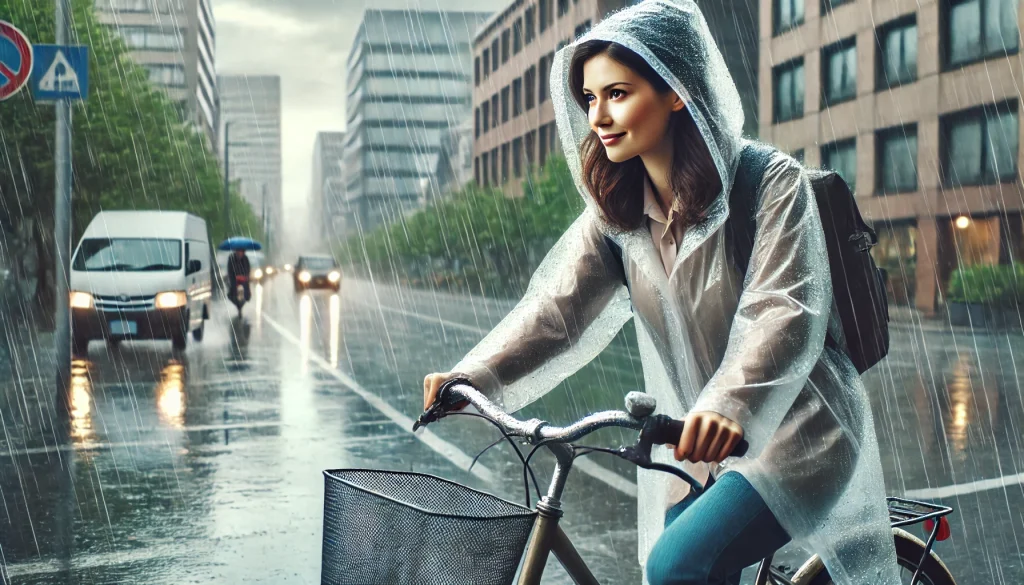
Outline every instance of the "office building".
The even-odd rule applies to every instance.
[[[345,132],[318,132],[314,148],[312,183],[312,196],[310,208],[310,226],[315,232],[313,236],[315,241],[331,243],[336,242],[340,236],[337,232],[335,220],[340,219],[344,196],[343,166]]]
[[[507,196],[522,195],[522,180],[531,168],[543,166],[549,154],[560,150],[549,86],[550,68],[556,52],[586,32],[609,13],[634,3],[630,0],[517,0],[486,23],[474,39],[474,132],[473,175],[479,185],[499,185]],[[757,133],[758,0],[700,0],[698,4],[733,76],[742,99],[746,118],[745,132],[751,136]]]
[[[227,149],[230,180],[239,182],[241,195],[250,205],[258,217],[264,220],[267,240],[273,243],[281,232],[282,208],[281,106],[281,89],[279,76],[247,75],[221,75],[218,80],[221,91],[221,114],[224,124],[221,157],[222,162]]]
[[[457,126],[472,117],[472,37],[491,13],[396,10],[367,10],[359,27],[347,64],[347,121],[344,176],[346,180],[343,231],[350,233],[390,223],[420,208],[423,191],[431,181],[437,167],[442,140],[451,127]]]
[[[214,152],[218,143],[219,115],[219,103],[215,62],[216,50],[215,23],[210,0],[95,0],[96,13],[99,22],[114,29],[126,44],[134,61],[146,69],[151,82],[163,89],[176,104],[183,121],[189,122],[205,134],[209,151]]]
[[[958,265],[999,264],[1021,259],[1022,201],[1018,174],[1020,165],[1019,72],[1024,69],[1019,49],[1019,0],[849,0],[845,1],[761,0],[761,137],[794,154],[808,165],[833,168],[855,188],[860,211],[880,235],[872,254],[888,274],[890,302],[916,308],[928,316],[942,310],[951,273]]]

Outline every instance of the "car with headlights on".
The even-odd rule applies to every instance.
[[[206,222],[201,218],[184,212],[166,211],[102,211],[96,215],[86,229],[74,252],[70,275],[70,303],[72,322],[72,343],[76,354],[85,355],[90,341],[104,339],[113,346],[127,339],[170,339],[176,349],[184,349],[190,332],[195,342],[204,339],[205,321],[209,318],[212,293],[212,257]]]
[[[342,273],[333,257],[325,255],[304,255],[299,257],[293,272],[294,287],[296,292],[312,289],[330,289],[336,292],[340,290]]]

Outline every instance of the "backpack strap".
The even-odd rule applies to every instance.
[[[734,248],[734,257],[738,266],[742,272],[746,272],[752,254],[756,224],[756,214],[761,185],[767,166],[777,149],[761,142],[751,141],[743,146],[732,189],[729,195],[730,215],[727,223],[730,240]]]

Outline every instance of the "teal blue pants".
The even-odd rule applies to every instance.
[[[699,497],[689,496],[666,512],[665,530],[655,545],[647,561],[646,574],[649,585],[739,585],[743,568],[758,562],[789,542],[790,538],[757,492],[741,474],[733,472],[722,475],[717,481],[709,482],[707,489]]]

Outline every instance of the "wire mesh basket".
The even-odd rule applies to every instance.
[[[326,585],[428,585],[441,584],[508,585],[513,580],[537,513],[530,509],[434,476],[410,472],[364,469],[325,470],[325,499],[322,562],[322,583]]]

